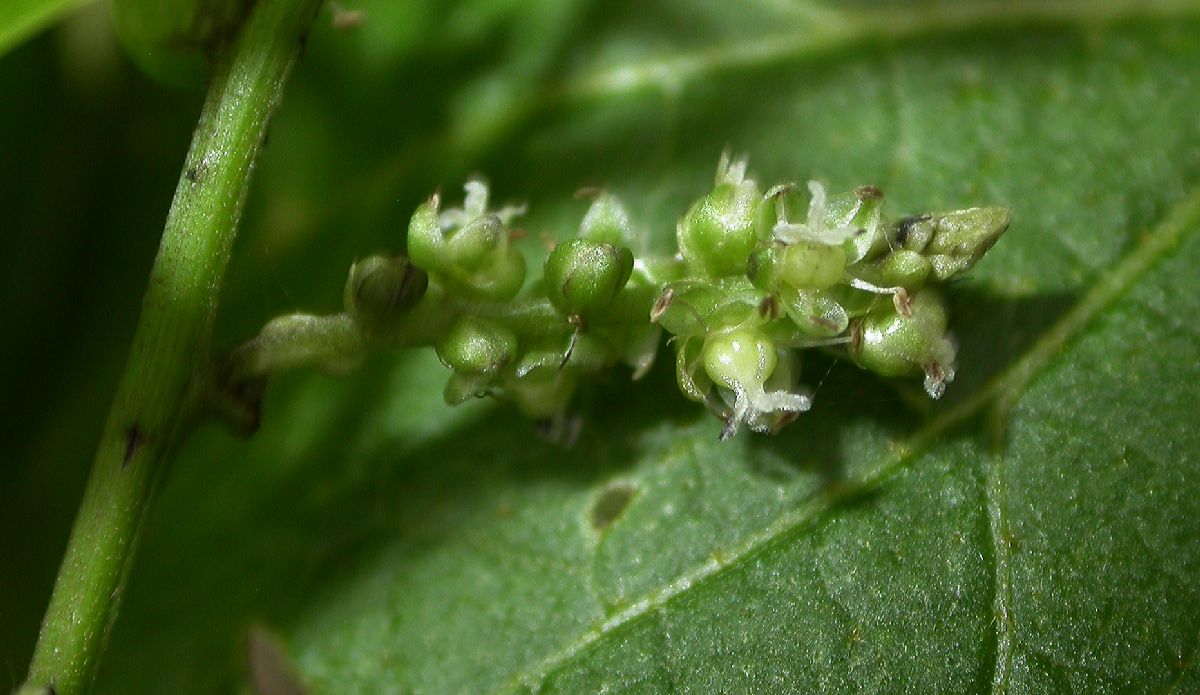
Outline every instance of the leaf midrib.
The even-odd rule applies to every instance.
[[[751,561],[836,507],[839,500],[859,496],[886,483],[948,432],[967,422],[990,405],[994,423],[1003,423],[1011,409],[1037,375],[1066,352],[1065,347],[1200,223],[1200,186],[1195,186],[1155,227],[1139,238],[1130,251],[1086,292],[1073,307],[1041,335],[1019,359],[970,398],[958,403],[925,425],[858,480],[848,481],[837,493],[820,493],[751,537],[719,559],[711,558],[612,616],[530,670],[517,673],[499,692],[512,692],[523,686],[534,687],[610,632],[660,609],[702,582]],[[1000,467],[997,479],[987,485],[988,509],[993,511],[993,557],[1008,557],[1002,530],[1005,523],[1003,499],[995,497],[1006,483]],[[1008,607],[1007,596],[1011,595],[1011,574],[997,561],[994,600]],[[993,685],[994,691],[1002,693],[1007,684],[1007,661],[997,648]],[[1012,620],[995,620],[997,645],[1012,645],[1014,638]]]

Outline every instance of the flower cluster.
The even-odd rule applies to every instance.
[[[576,237],[552,247],[537,279],[529,281],[525,260],[512,243],[521,233],[511,226],[524,208],[489,209],[487,187],[477,180],[467,183],[463,207],[443,209],[439,194],[418,207],[408,227],[407,256],[374,256],[354,265],[346,287],[346,312],[333,317],[283,316],[240,351],[238,374],[260,374],[306,361],[321,365],[349,364],[357,352],[378,344],[405,347],[432,345],[451,373],[444,396],[452,405],[474,397],[495,396],[512,402],[533,418],[551,419],[563,414],[582,376],[625,362],[638,378],[652,365],[665,331],[674,350],[677,381],[684,396],[702,403],[725,422],[721,438],[732,437],[742,425],[761,432],[774,431],[812,406],[812,396],[798,383],[800,351],[816,347],[841,353],[863,368],[884,376],[921,376],[928,396],[939,398],[955,374],[955,346],[947,331],[946,308],[935,286],[970,269],[1008,228],[1009,210],[993,207],[924,214],[888,222],[882,214],[883,192],[871,185],[831,197],[817,181],[761,189],[747,174],[746,161],[722,158],[713,188],[690,207],[676,225],[677,255],[636,257],[630,248],[634,234],[628,210],[610,193],[597,193]]]
[[[970,269],[1007,229],[1010,215],[1004,208],[976,208],[941,214],[928,214],[886,223],[882,216],[883,193],[870,185],[830,198],[819,182],[809,181],[807,202],[794,184],[778,185],[763,192],[745,176],[745,163],[722,160],[713,190],[693,206],[676,227],[679,245],[687,276],[665,285],[652,310],[652,318],[676,337],[677,379],[685,395],[706,404],[727,422],[722,437],[731,437],[742,423],[757,431],[772,431],[810,407],[812,397],[797,385],[798,350],[812,347],[841,348],[861,367],[885,376],[924,375],[926,393],[937,399],[954,376],[955,346],[946,330],[946,307],[932,286]],[[735,248],[741,261],[729,258]]]

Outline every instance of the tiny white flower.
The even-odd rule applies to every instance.
[[[716,185],[725,184],[739,185],[746,181],[746,173],[748,165],[748,158],[731,159],[728,151],[724,151],[720,158],[715,179]]]
[[[445,230],[464,226],[488,213],[489,190],[487,184],[477,179],[471,179],[464,184],[464,189],[466,194],[462,208],[447,208],[438,215],[438,226]],[[499,218],[502,224],[507,227],[515,217],[522,215],[526,212],[526,206],[506,206],[492,213]]]
[[[792,223],[782,219],[777,222],[772,231],[774,237],[781,242],[789,244],[805,241],[814,242],[829,246],[839,246],[856,234],[858,230],[850,224],[861,208],[861,199],[840,219],[834,220],[831,225],[827,219],[827,197],[824,187],[818,181],[809,181],[808,185],[811,195],[811,199],[805,223]]]
[[[767,392],[760,383],[746,384],[734,383],[731,391],[721,392],[728,402],[727,392],[733,394],[732,412],[721,435],[722,440],[728,439],[737,433],[740,423],[744,422],[751,430],[764,433],[769,431],[779,415],[786,413],[799,413],[808,411],[813,403],[811,397],[805,394],[782,391]]]
[[[711,335],[707,338],[703,353],[705,371],[719,389],[721,397],[732,407],[721,435],[722,440],[732,437],[744,421],[753,431],[767,432],[781,414],[805,412],[811,407],[811,399],[808,395],[780,390],[767,392],[765,383],[775,371],[778,361],[777,349],[767,336],[753,328],[741,328]]]

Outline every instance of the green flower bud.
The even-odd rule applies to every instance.
[[[435,274],[436,278],[469,297],[497,301],[512,299],[524,284],[526,270],[524,258],[509,242],[509,233],[504,220],[518,213],[514,209],[506,209],[493,213],[486,212],[487,190],[483,184],[474,181],[467,184],[467,199],[463,209],[452,209],[439,213],[440,200],[436,195],[417,209],[410,221],[408,233],[408,254],[415,264]]]
[[[601,192],[587,212],[581,224],[580,237],[589,241],[606,243],[616,247],[625,247],[631,243],[633,234],[629,216],[624,206],[617,197],[606,192]]]
[[[456,229],[452,228],[445,236],[445,257],[456,267],[470,272],[478,271],[491,262],[498,249],[507,243],[507,231],[499,218],[491,214],[486,214],[467,223]]]
[[[493,376],[516,357],[518,346],[518,338],[510,329],[490,321],[472,316],[463,316],[441,337],[436,346],[436,353],[441,361],[456,372],[469,375]]]
[[[375,255],[352,264],[344,292],[344,308],[358,324],[368,331],[383,330],[392,324],[423,297],[428,285],[428,278],[425,272],[413,265],[406,257]]]
[[[971,269],[1008,229],[1009,213],[1008,208],[972,208],[965,210],[907,217],[895,224],[892,233],[895,245],[921,254],[929,261],[933,276],[942,281]]]
[[[665,287],[651,308],[650,319],[675,336],[701,336],[707,332],[708,327],[703,314],[689,300],[684,290],[673,283]]]
[[[693,272],[711,276],[741,275],[746,272],[747,259],[758,241],[758,230],[764,227],[764,216],[770,214],[770,206],[763,205],[762,195],[754,181],[745,178],[745,161],[731,163],[724,157],[719,167],[716,186],[709,194],[694,204],[677,225],[677,241],[683,257]]]
[[[890,305],[877,308],[853,324],[850,354],[853,360],[864,368],[884,376],[900,376],[925,373],[925,388],[931,397],[939,398],[944,391],[944,384],[954,379],[955,348],[946,333],[946,312],[940,296],[926,289],[910,298],[910,316],[899,315]]]
[[[923,255],[928,259],[938,280],[943,280],[970,269],[1006,231],[1010,222],[1010,212],[1007,208],[990,207],[967,209],[933,216],[934,232],[932,238],[923,251]]]
[[[633,266],[633,256],[628,248],[615,246],[606,242],[591,241],[584,239],[573,239],[557,245],[547,258],[544,267],[544,275],[548,297],[554,306],[568,316],[586,316],[607,307],[629,280]]]

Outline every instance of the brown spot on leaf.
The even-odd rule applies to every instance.
[[[626,482],[614,482],[603,489],[592,506],[589,517],[590,524],[595,531],[602,533],[616,521],[624,511],[637,491],[636,487]]]

